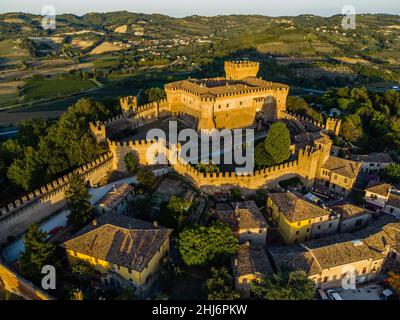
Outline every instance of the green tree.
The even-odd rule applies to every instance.
[[[275,122],[270,128],[267,136],[265,142],[265,149],[266,151],[273,161],[274,165],[280,163],[288,159],[290,155],[290,146],[291,142],[290,137],[290,133],[288,129],[284,123],[280,122]]]
[[[189,227],[181,232],[178,239],[178,248],[183,261],[189,266],[204,266],[212,262],[221,261],[231,256],[237,252],[237,248],[238,240],[233,234],[231,229],[227,226],[220,223],[213,223],[210,227],[200,226]]]
[[[84,261],[81,261],[74,264],[73,265],[71,269],[73,275],[76,276],[79,280],[88,281],[94,276],[95,272],[94,268],[88,263]]]
[[[65,193],[65,198],[68,204],[69,209],[70,213],[68,216],[67,221],[68,225],[72,227],[74,231],[78,230],[84,226],[90,219],[92,217],[93,209],[90,203],[90,195],[84,181],[81,176],[76,174],[72,174],[70,178],[68,188]]]
[[[383,176],[391,182],[396,183],[400,182],[400,164],[396,163],[393,163],[386,167],[383,172]]]
[[[166,94],[164,90],[158,87],[155,87],[147,89],[144,92],[146,103],[148,103],[161,100],[166,98]]]
[[[176,196],[172,196],[169,202],[166,204],[161,205],[159,218],[160,220],[160,224],[170,228],[180,230],[184,224],[187,217],[185,213],[189,208],[191,204],[189,200]]]
[[[254,157],[254,161],[256,168],[262,168],[272,166],[274,165],[274,162],[270,155],[266,152],[265,145],[264,143],[259,143],[255,148]]]
[[[234,300],[239,298],[241,296],[234,290],[232,277],[229,273],[228,269],[225,266],[219,269],[212,267],[211,270],[211,277],[206,280],[206,286],[208,294],[207,296],[208,300]]]
[[[143,169],[139,169],[137,177],[137,182],[138,180],[139,184],[147,188],[151,188],[154,184],[156,180],[156,178],[152,171],[146,168],[141,168]]]
[[[28,278],[38,282],[43,276],[41,272],[43,267],[46,265],[52,265],[55,267],[58,265],[56,255],[56,245],[46,241],[47,233],[40,230],[39,224],[34,223],[30,225],[25,235],[24,234],[23,241],[25,246],[25,250],[22,254],[19,261],[19,267],[22,274]]]
[[[294,271],[290,272],[276,274],[263,278],[260,283],[255,282],[251,284],[251,289],[256,298],[269,300],[313,300],[315,296],[315,287],[313,282],[307,278],[307,274],[303,271]]]
[[[128,170],[128,171],[133,172],[135,172],[137,170],[138,166],[136,157],[131,153],[127,153],[125,157],[124,158],[125,163]]]
[[[24,153],[24,158],[14,160],[7,170],[7,178],[15,185],[27,191],[39,186],[46,181],[46,176],[44,176],[42,172],[43,168],[43,163],[41,158],[38,152],[32,147],[26,147]]]

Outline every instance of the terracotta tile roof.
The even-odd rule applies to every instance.
[[[285,216],[288,220],[293,221],[298,221],[315,218],[331,214],[329,211],[298,197],[289,191],[285,193],[273,193],[269,196],[273,202]]]
[[[273,270],[267,255],[264,250],[263,246],[259,246],[247,244],[244,244],[239,246],[238,252],[234,258],[233,268],[233,272],[235,277],[246,275],[259,273],[263,275],[269,275],[273,274]]]
[[[134,187],[128,184],[118,184],[100,200],[97,204],[98,206],[105,207],[111,210],[118,206],[128,195],[128,194],[134,190]]]
[[[372,213],[371,211],[365,208],[357,206],[353,204],[349,203],[343,203],[331,207],[333,211],[341,215],[342,218],[346,219],[351,218],[355,216],[370,214]]]
[[[276,83],[271,82],[257,78],[249,77],[242,80],[229,80],[222,78],[200,79],[190,79],[178,81],[166,84],[166,88],[173,88],[173,87],[192,92],[203,97],[214,97],[225,94],[238,93],[242,92],[246,90],[257,89],[265,89],[271,86],[278,87],[287,88],[287,85]]]
[[[394,161],[388,153],[370,153],[372,154],[364,155],[351,155],[350,158],[351,159],[355,161],[359,161],[375,163],[391,163]]]
[[[389,193],[389,196],[387,201],[387,205],[394,206],[392,207],[400,208],[400,195],[393,193]]]
[[[173,230],[162,227],[155,227],[150,223],[135,219],[125,216],[111,213],[103,215],[97,219],[95,224],[88,225],[70,239],[62,244],[64,248],[115,264],[139,271],[142,271],[161,246],[169,237]]]
[[[322,270],[352,263],[359,261],[370,259],[376,260],[383,259],[385,255],[370,248],[363,240],[353,239],[353,240],[324,245],[323,242],[312,241],[307,243],[307,245],[298,245],[291,247],[283,247],[270,249],[274,260],[278,267],[282,269],[299,270],[304,270],[309,275],[319,274]]]
[[[268,225],[266,220],[258,208],[255,202],[251,200],[251,201],[234,202],[232,205],[235,211],[235,214],[237,218],[239,227],[241,229],[264,228],[268,226]]]
[[[322,169],[324,169],[330,171],[335,174],[337,174],[351,179],[355,178],[358,174],[360,170],[362,164],[357,162],[333,156],[329,156],[328,160],[322,165]]]
[[[366,189],[364,190],[366,191],[386,197],[388,196],[389,191],[391,187],[391,185],[387,183],[383,183],[378,181],[369,181],[369,182]]]
[[[280,247],[270,248],[269,250],[277,267],[282,269],[305,270],[309,275],[318,274],[321,270],[368,259],[377,260],[382,259],[386,257],[388,248],[400,249],[400,222],[392,222],[396,219],[387,215],[375,221],[372,221],[370,226],[353,233],[345,233],[310,241],[306,244],[287,247]]]
[[[302,247],[298,245],[294,246],[288,247],[273,247],[268,249],[276,266],[280,271],[287,270],[304,270],[308,275],[312,275],[319,274],[322,270],[318,263],[311,253],[307,251]]]

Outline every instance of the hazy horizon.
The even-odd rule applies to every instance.
[[[310,0],[305,3],[300,3],[295,0],[287,0],[283,5],[281,0],[250,0],[246,1],[228,0],[204,0],[196,3],[180,0],[157,0],[133,1],[115,0],[111,2],[102,0],[88,0],[84,2],[80,0],[71,0],[67,2],[59,0],[21,0],[16,3],[15,0],[2,0],[2,6],[0,9],[0,13],[12,13],[10,12],[41,14],[41,8],[46,5],[53,5],[56,10],[56,14],[74,14],[80,16],[90,13],[104,13],[120,11],[127,11],[135,13],[154,14],[162,14],[177,18],[195,15],[206,16],[229,15],[259,15],[276,17],[281,16],[296,16],[304,14],[311,14],[326,17],[341,14],[342,7],[346,5],[354,5],[357,14],[400,14],[400,2],[397,0],[381,0],[378,6],[375,1],[365,0],[341,1],[337,1],[334,4],[319,0]]]

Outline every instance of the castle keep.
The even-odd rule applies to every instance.
[[[186,114],[194,117],[198,121],[197,129],[223,129],[244,128],[252,125],[258,119],[277,120],[282,118],[282,114],[286,109],[286,100],[289,89],[288,85],[266,81],[256,77],[260,67],[258,62],[242,61],[226,61],[225,66],[225,77],[198,79],[189,79],[165,84],[167,99],[154,104],[138,107],[136,97],[121,98],[121,106],[124,113],[128,114],[133,112],[140,113],[147,109],[147,115],[158,116],[164,113],[175,114]]]

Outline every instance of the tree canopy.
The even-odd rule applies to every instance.
[[[65,198],[68,204],[69,209],[70,213],[68,216],[67,221],[68,225],[72,227],[76,231],[83,227],[90,219],[92,217],[93,209],[90,203],[90,195],[84,181],[82,177],[76,174],[72,174],[70,178],[68,188],[65,193]]]
[[[207,300],[234,300],[239,298],[240,296],[235,290],[233,284],[233,279],[226,267],[222,267],[219,269],[212,267],[211,270],[211,276],[207,279],[206,283],[207,293],[208,291]]]
[[[275,274],[263,278],[260,283],[255,282],[251,284],[251,290],[256,298],[270,300],[312,300],[315,296],[315,287],[313,282],[309,279],[304,271],[294,271]]]
[[[275,122],[277,123],[272,124],[270,128],[267,136],[263,144],[258,144],[255,149],[255,153],[254,157],[255,163],[258,168],[262,167],[271,166],[278,164],[288,159],[290,155],[290,146],[291,142],[290,137],[290,133],[288,129],[284,123],[280,122]]]
[[[143,169],[139,169],[137,177],[137,182],[138,180],[139,184],[147,188],[151,188],[154,184],[156,180],[156,178],[152,171],[146,168],[141,168]]]
[[[46,265],[51,265],[55,267],[58,265],[56,255],[56,245],[46,241],[47,233],[40,230],[39,224],[31,224],[23,238],[23,241],[25,246],[25,250],[22,254],[19,261],[19,267],[22,274],[28,278],[38,282],[43,275],[41,274],[42,268]]]
[[[187,228],[180,233],[178,240],[178,246],[180,254],[184,263],[190,266],[204,266],[217,260],[221,261],[225,258],[229,257],[236,253],[237,249],[238,241],[229,227],[220,223],[215,223],[208,227],[204,226],[196,226]]]
[[[125,163],[128,171],[133,172],[134,172],[137,170],[138,166],[137,160],[134,154],[128,152],[124,158]]]

